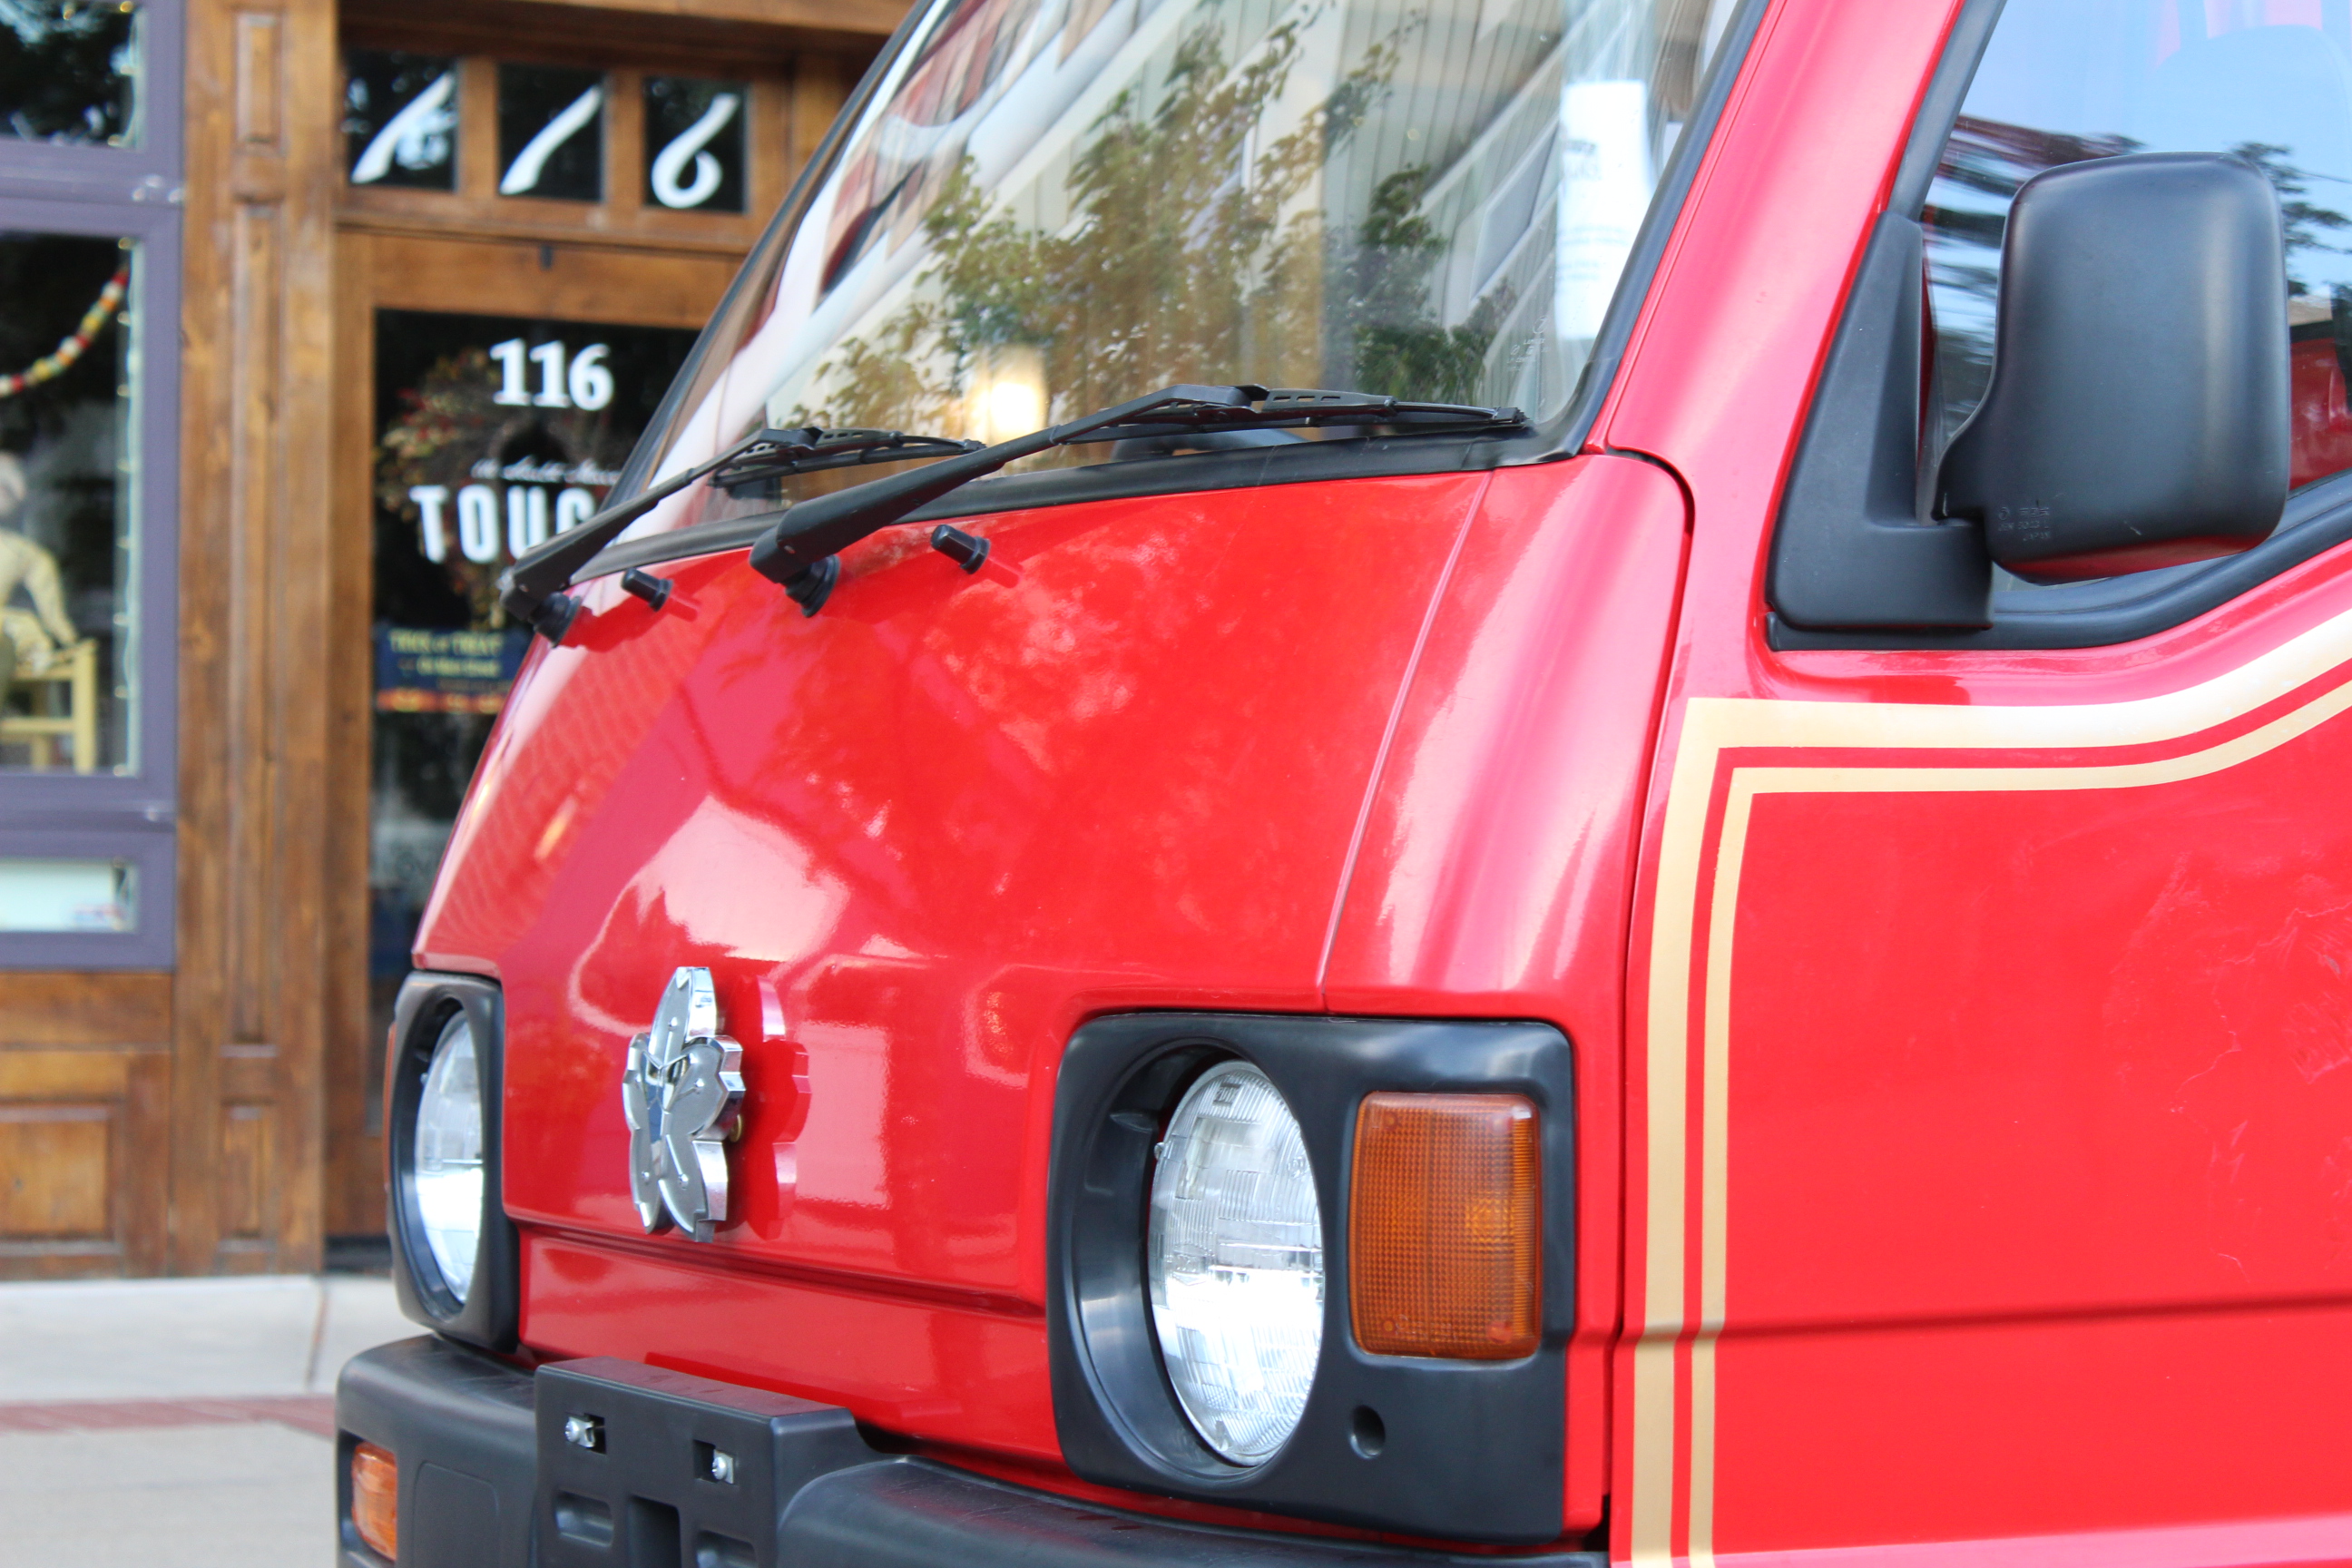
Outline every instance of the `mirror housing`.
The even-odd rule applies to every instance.
[[[1955,437],[1940,468],[1940,514],[1980,522],[1992,560],[2029,581],[2064,583],[2232,555],[2261,542],[2277,524],[2288,492],[2290,449],[2289,347],[2281,208],[2265,176],[2242,161],[2213,154],[2145,153],[2063,165],[2039,174],[2021,187],[2008,217],[1991,381],[1982,405]]]

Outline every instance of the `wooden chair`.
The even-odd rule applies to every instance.
[[[58,742],[61,737],[70,742],[72,769],[80,774],[95,772],[98,754],[98,650],[94,641],[84,640],[65,650],[47,669],[36,675],[19,670],[9,679],[9,689],[25,689],[33,696],[31,713],[0,712],[0,744],[22,741],[29,745],[32,769],[47,772],[58,767]]]

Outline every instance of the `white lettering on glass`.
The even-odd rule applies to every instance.
[[[601,410],[610,403],[615,388],[610,369],[604,363],[610,348],[605,343],[593,343],[583,349],[572,362],[568,377],[568,386],[572,403],[583,410]]]
[[[448,106],[455,89],[455,73],[444,73],[387,121],[368,144],[352,168],[349,178],[353,184],[373,183],[388,174],[395,161],[405,169],[433,168],[446,163],[449,155],[448,134],[457,125],[457,115]]]
[[[704,150],[710,140],[730,122],[740,103],[737,94],[718,94],[700,118],[657,153],[652,167],[650,184],[656,197],[668,208],[696,207],[709,200],[721,184],[722,172],[717,157]],[[692,180],[681,186],[677,177],[690,162],[694,172]]]
[[[548,497],[544,488],[534,486],[511,486],[506,493],[507,506],[508,543],[510,553],[519,557],[530,548],[545,541],[549,531]]]
[[[425,485],[410,487],[407,497],[418,507],[422,550],[427,560],[436,563],[446,561],[447,543],[443,510],[450,493],[446,486]]]
[[[494,395],[493,402],[501,405],[529,405],[530,399],[526,384],[525,363],[526,344],[521,338],[514,338],[494,345],[487,352],[499,365],[501,382],[500,390]]]
[[[565,348],[561,341],[550,341],[530,350],[530,358],[539,365],[541,372],[541,389],[532,401],[537,406],[567,408],[572,405],[563,387]]]
[[[602,87],[592,87],[549,121],[524,147],[502,176],[498,191],[503,195],[523,195],[537,186],[547,163],[562,145],[594,118],[601,104]]]
[[[498,493],[487,485],[475,484],[462,487],[457,495],[460,547],[467,559],[478,563],[491,563],[499,559],[500,525]]]
[[[565,532],[584,522],[594,514],[596,508],[594,497],[588,489],[569,486],[558,493],[555,506],[554,527],[558,533]]]

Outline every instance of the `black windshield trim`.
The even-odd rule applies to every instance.
[[[1265,447],[1147,458],[976,479],[888,524],[895,527],[1098,501],[1346,479],[1483,471],[1544,459],[1524,452],[1534,437],[1484,436],[1471,438],[1420,437],[1308,442],[1296,447]],[[574,583],[682,559],[747,547],[787,514],[773,510],[706,522],[607,546],[574,576]]]

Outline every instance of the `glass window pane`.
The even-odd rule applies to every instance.
[[[352,50],[346,57],[345,117],[347,173],[351,183],[443,190],[455,189],[458,126],[457,61],[451,58],[392,51]]]
[[[650,204],[675,209],[740,213],[745,209],[745,124],[749,97],[746,84],[668,77],[648,77],[645,83],[646,198]]]
[[[139,256],[130,240],[0,231],[0,769],[84,773],[132,771],[135,658],[135,321],[128,305]]]
[[[1334,388],[1558,413],[1573,395],[1652,198],[1734,8],[1729,0],[1152,0],[1134,6],[1028,0],[932,0],[793,228],[767,243],[680,405],[662,468],[688,467],[758,424],[872,426],[987,440],[1112,405],[1176,382]],[[652,515],[640,533],[721,515],[728,502],[695,489]],[[1031,467],[1104,462],[1102,448],[1072,446],[1028,460]]]
[[[604,77],[595,70],[503,64],[499,67],[498,110],[501,195],[596,202],[604,195]]]
[[[5,0],[0,5],[0,136],[47,142],[123,146],[134,142],[141,10],[127,0]]]
[[[523,551],[584,521],[600,506],[697,336],[689,330],[382,310],[375,318],[374,683],[371,765],[370,949],[371,1041],[381,1043],[456,814],[532,634],[509,622],[498,602],[497,575]]]
[[[135,868],[124,860],[0,858],[0,932],[117,932],[135,930]]]

